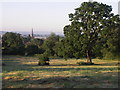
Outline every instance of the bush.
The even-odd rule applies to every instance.
[[[43,54],[39,54],[35,55],[37,56],[39,60],[38,65],[49,65],[49,59],[47,55]]]
[[[83,62],[77,62],[78,65],[93,65],[95,63],[91,63]]]

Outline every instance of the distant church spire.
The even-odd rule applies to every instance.
[[[34,38],[33,29],[32,27],[32,30],[31,37]]]

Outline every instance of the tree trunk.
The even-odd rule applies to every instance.
[[[91,51],[89,50],[87,50],[87,63],[92,63],[91,55]]]

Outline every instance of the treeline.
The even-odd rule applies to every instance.
[[[55,34],[56,33],[51,33],[50,36],[45,39],[34,38],[29,35],[26,37],[22,37],[22,35],[18,33],[8,32],[4,34],[2,38],[2,54],[5,55],[25,55],[27,56],[37,54],[41,54],[46,53],[50,56],[57,56],[56,51],[55,52],[56,45],[63,37],[60,36]]]
[[[10,32],[7,32],[7,33],[3,35],[2,40],[3,50],[3,54],[15,54],[26,55],[43,54],[49,57],[61,57],[66,59],[69,58],[80,58],[87,57],[88,62],[92,63],[92,58],[101,58],[116,59],[120,58],[120,47],[119,49],[120,43],[120,20],[119,15],[115,15],[110,11],[112,11],[112,7],[108,5],[100,3],[94,2],[83,2],[80,7],[75,9],[75,13],[73,13],[69,14],[69,16],[71,23],[70,25],[66,25],[64,28],[64,37],[61,37],[53,33],[46,39],[38,39],[32,38],[29,36],[25,38],[18,34]]]
[[[51,34],[48,38],[44,39],[33,38],[29,36],[27,37],[22,37],[20,34],[11,32],[8,32],[4,34],[2,38],[2,54],[5,55],[22,55],[29,56],[37,54],[47,54],[48,57],[59,57],[67,59],[68,58],[83,58],[87,56],[84,54],[79,55],[75,54],[75,53],[77,49],[79,53],[80,52],[85,53],[81,51],[79,51],[80,47],[74,47],[74,50],[70,50],[72,49],[69,44],[69,41],[66,40],[65,37],[61,37],[61,36],[54,34],[56,33],[51,33]],[[106,58],[115,59],[119,58],[120,54],[119,43],[118,38],[115,34],[114,36],[110,36],[111,38],[108,39],[108,38],[104,40],[104,43],[100,43],[97,45],[95,45],[94,50],[92,54],[92,57],[95,58]],[[112,38],[114,37],[116,37],[116,38]],[[118,34],[117,32],[116,34]]]

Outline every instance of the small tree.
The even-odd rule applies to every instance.
[[[47,55],[43,54],[39,54],[35,55],[37,56],[39,60],[38,65],[49,65],[49,59]]]

